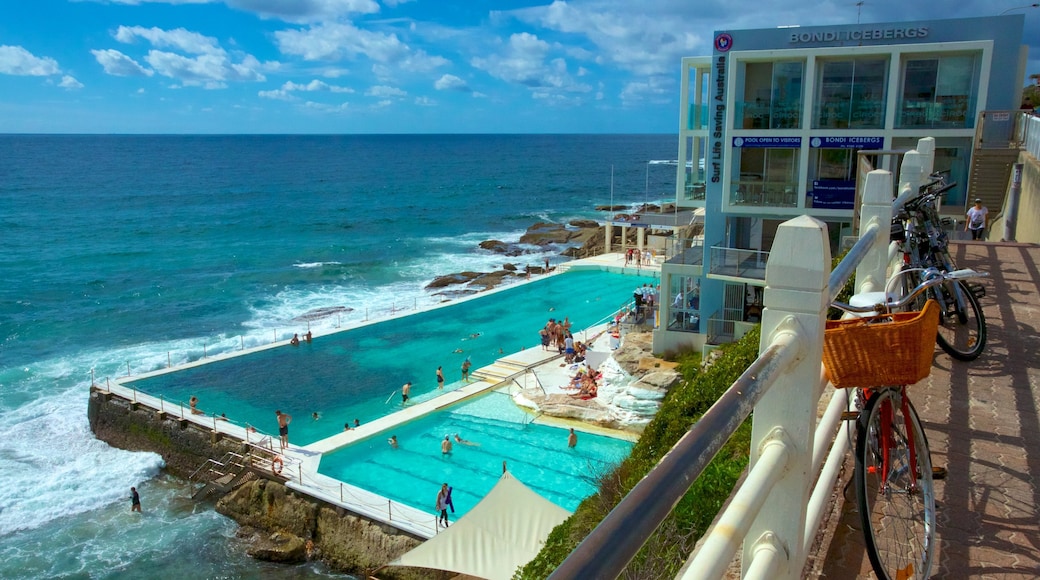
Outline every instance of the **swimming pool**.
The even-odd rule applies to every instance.
[[[581,501],[596,491],[598,476],[626,457],[633,445],[629,441],[579,432],[577,447],[568,448],[568,429],[530,423],[532,416],[517,408],[507,394],[493,392],[404,424],[323,456],[318,472],[421,510],[434,513],[435,498],[443,482],[453,487],[454,521],[469,511],[492,489],[501,475],[503,460],[516,478],[543,497],[573,512]],[[454,444],[452,454],[442,456],[440,444],[445,435],[457,434],[476,445]],[[398,449],[391,448],[386,441],[392,435],[397,435]]]
[[[293,444],[306,445],[342,431],[344,423],[358,418],[363,424],[400,409],[399,387],[407,381],[413,382],[412,397],[420,400],[436,394],[435,371],[441,365],[449,386],[460,379],[460,365],[468,357],[476,369],[489,364],[504,354],[539,346],[538,331],[549,317],[569,317],[575,328],[585,328],[604,318],[630,299],[634,288],[645,283],[656,283],[656,278],[601,271],[576,271],[552,276],[442,307],[315,338],[311,343],[269,349],[126,383],[130,387],[173,401],[187,401],[193,394],[199,398],[199,408],[210,415],[224,413],[235,422],[252,424],[263,433],[277,433],[276,408],[293,416],[289,438]],[[319,412],[319,421],[310,419],[313,412]]]

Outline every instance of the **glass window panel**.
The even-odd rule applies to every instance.
[[[766,128],[770,125],[768,121],[770,109],[770,102],[772,89],[773,63],[768,62],[764,63],[746,63],[744,83],[743,114],[738,117],[741,128],[747,129]]]
[[[796,128],[800,126],[800,121],[803,66],[803,62],[780,62],[773,65],[773,76],[771,108],[771,128]]]
[[[855,61],[852,94],[852,102],[849,126],[856,128],[883,128],[884,124],[885,95],[886,79],[888,64],[886,59],[861,59]]]
[[[848,126],[848,122],[851,104],[852,89],[854,66],[852,61],[841,61],[839,62],[823,62],[821,69],[819,114],[817,122],[817,128],[843,128]]]

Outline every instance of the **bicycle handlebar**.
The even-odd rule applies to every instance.
[[[831,302],[832,306],[841,310],[852,313],[890,312],[894,309],[900,309],[908,305],[919,294],[932,287],[947,281],[957,281],[988,276],[988,273],[976,271],[971,269],[961,269],[945,272],[933,267],[927,268],[911,268],[903,269],[896,273],[889,279],[884,293],[878,292],[878,298],[884,297],[885,302],[878,302],[869,306],[858,306],[838,301]],[[887,289],[899,277],[915,271],[921,272],[922,281],[905,296],[897,300],[893,299]],[[869,297],[872,293],[853,296],[862,296]]]

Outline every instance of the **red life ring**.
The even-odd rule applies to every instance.
[[[271,470],[274,475],[279,475],[282,473],[284,465],[283,460],[281,456],[275,456],[271,462]]]

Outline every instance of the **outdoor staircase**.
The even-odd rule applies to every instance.
[[[514,361],[507,358],[503,358],[490,365],[474,371],[470,374],[473,379],[490,383],[497,384],[508,380],[526,372],[530,366],[530,363],[519,361]]]
[[[1017,162],[1020,150],[1016,148],[975,148],[972,157],[972,164],[967,191],[967,206],[976,198],[982,199],[984,207],[989,208],[991,218],[999,212],[1003,206],[1008,187],[1013,163]]]
[[[215,492],[225,494],[244,482],[246,478],[253,472],[249,467],[249,462],[246,457],[229,451],[220,460],[210,459],[198,469],[189,478],[190,482],[204,484],[192,494],[192,499],[201,499]]]

